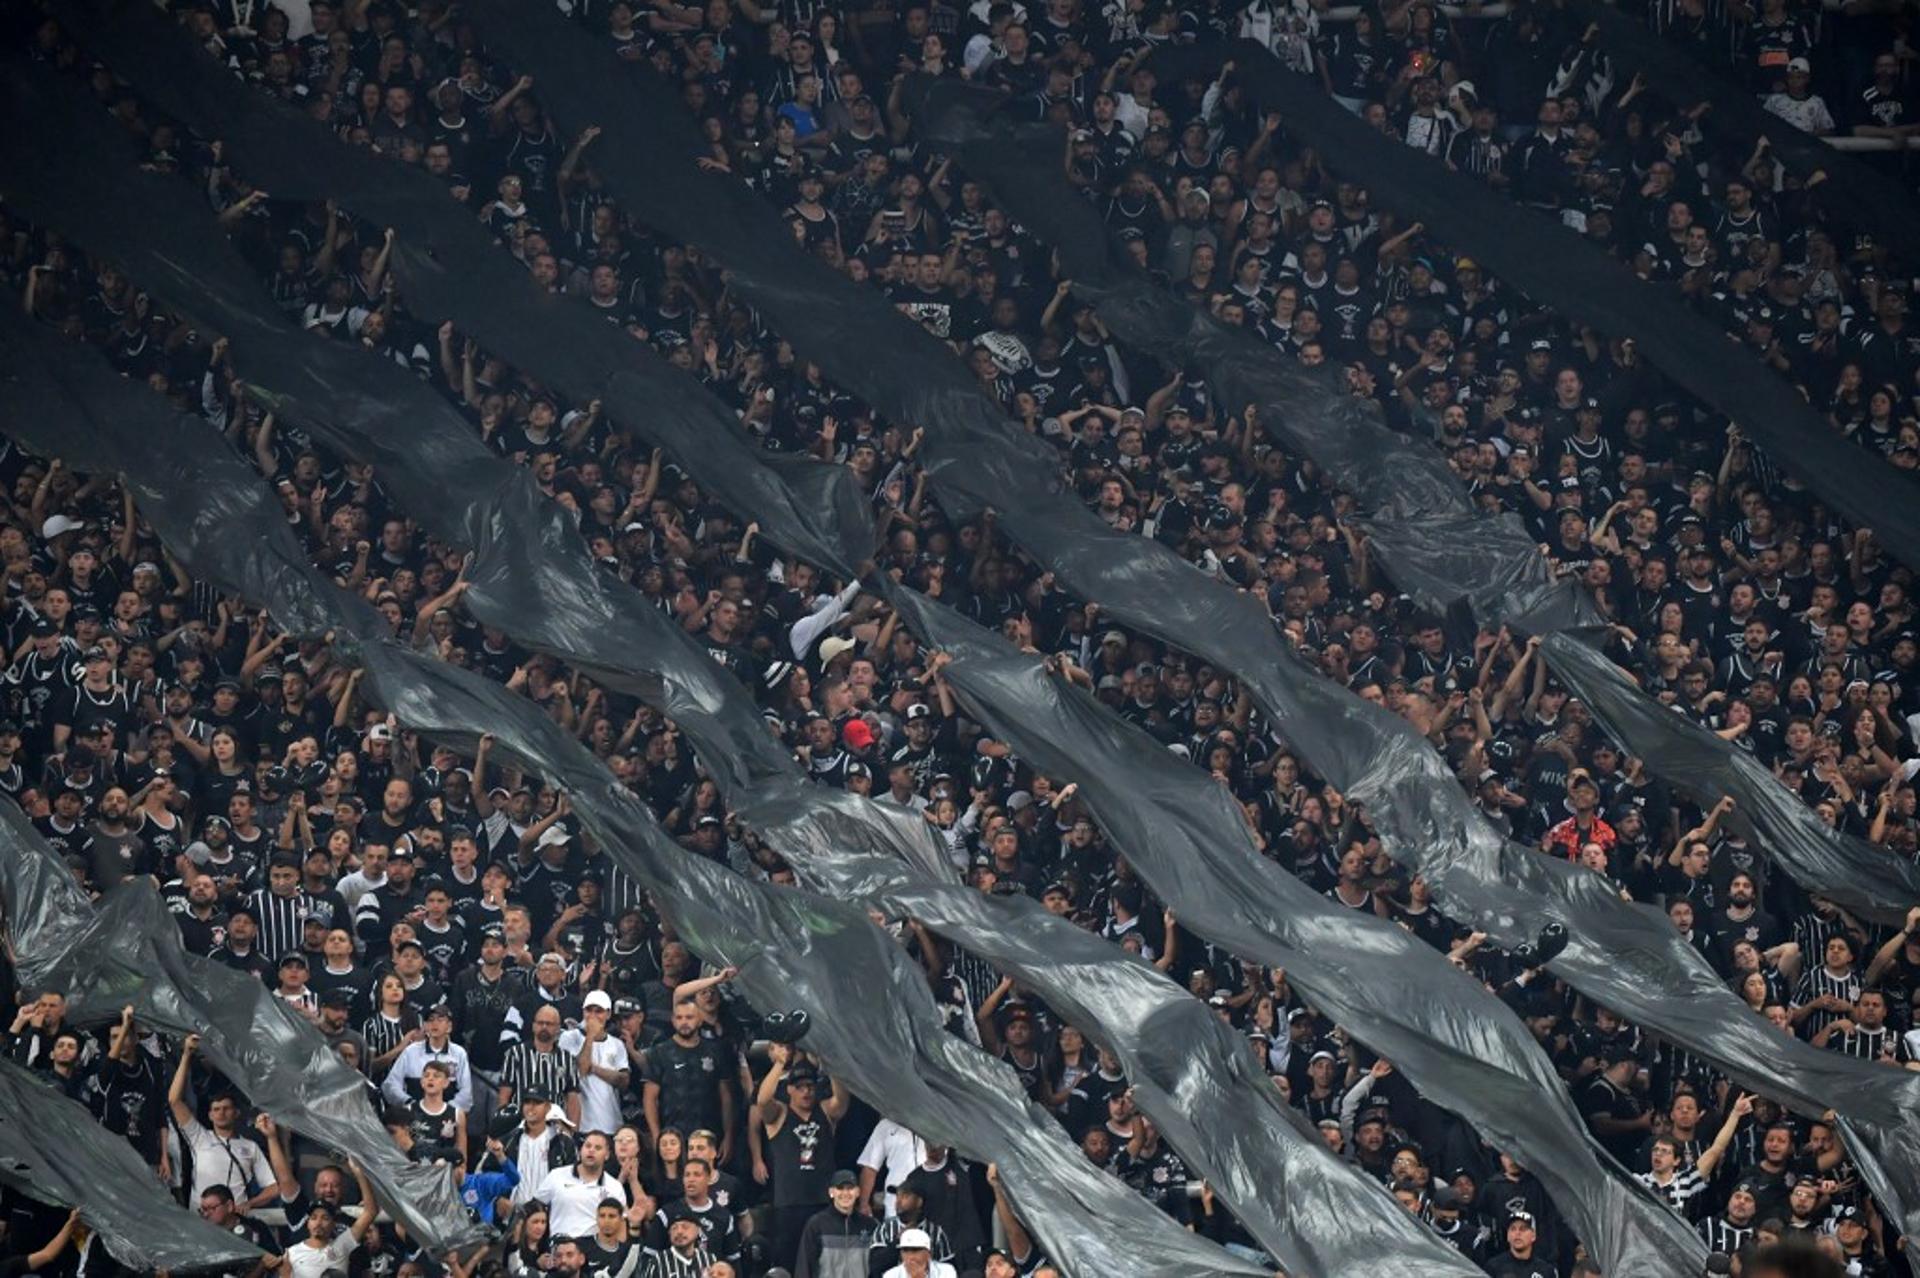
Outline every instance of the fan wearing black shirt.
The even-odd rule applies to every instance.
[[[1505,1231],[1506,1250],[1485,1262],[1484,1267],[1492,1278],[1559,1278],[1559,1271],[1551,1262],[1535,1255],[1537,1237],[1534,1219],[1529,1213],[1517,1213],[1508,1219]]]
[[[672,1013],[673,1036],[649,1051],[643,1074],[643,1107],[651,1138],[657,1143],[661,1130],[670,1125],[687,1132],[703,1128],[722,1132],[721,1158],[724,1163],[736,1144],[738,1123],[729,1063],[719,1043],[701,1034],[702,1013],[691,1000],[675,1004]]]
[[[585,1259],[580,1278],[632,1278],[642,1272],[646,1259],[645,1251],[638,1242],[630,1238],[623,1205],[615,1198],[602,1201],[596,1211],[596,1233],[579,1244]]]

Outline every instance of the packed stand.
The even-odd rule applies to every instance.
[[[1175,291],[1306,364],[1332,363],[1400,429],[1434,441],[1486,511],[1513,512],[1617,625],[1613,651],[1652,696],[1761,760],[1825,822],[1912,859],[1920,693],[1911,574],[1618,340],[1540,310],[1292,141],[1234,80],[1160,83],[1154,46],[1251,35],[1384,130],[1547,211],[1724,325],[1862,448],[1861,465],[1915,466],[1920,342],[1904,318],[1912,276],[1754,147],[1615,74],[1593,35],[1530,3],[1500,18],[1453,19],[1420,2],[1339,17],[1298,6],[822,5],[563,4],[646,74],[672,76],[712,143],[704,164],[739,176],[786,213],[795,240],[952,345],[1014,424],[1046,441],[1098,516],[1267,599],[1276,626],[1328,676],[1426,732],[1495,826],[1662,909],[1752,1009],[1815,1046],[1906,1069],[1920,1060],[1920,908],[1893,930],[1803,894],[1768,858],[1606,739],[1523,637],[1422,614],[1397,593],[1327,477],[1188,374],[1117,343],[1032,239],[903,115],[910,74],[1005,88],[1017,114],[1066,125],[1064,168],[1142,265]],[[193,1049],[127,1020],[100,1033],[69,1028],[59,991],[19,990],[7,1048],[129,1140],[191,1208],[262,1243],[291,1272],[814,1276],[1051,1273],[992,1173],[872,1112],[805,1051],[804,1025],[764,1021],[694,957],[585,834],[565,795],[489,756],[439,750],[366,702],[353,668],[191,577],[152,537],[123,487],[5,445],[7,661],[0,784],[93,892],[150,876],[194,952],[255,974],[357,1068],[399,1147],[447,1171],[501,1242],[477,1257],[427,1257],[384,1219],[357,1169],[245,1107]],[[1445,919],[1342,795],[1317,779],[1228,674],[1112,625],[1008,546],[992,519],[955,520],[929,496],[914,423],[884,420],[769,333],[712,262],[623,215],[592,172],[597,130],[561,136],[507,50],[484,50],[446,3],[176,4],[206,46],[267,91],[445,183],[545,287],[599,310],[708,386],[767,448],[848,466],[885,532],[881,569],[1048,655],[1092,696],[1234,792],[1264,853],[1348,909],[1396,920],[1501,993],[1549,1050],[1599,1141],[1724,1253],[1800,1238],[1861,1276],[1906,1272],[1897,1228],[1867,1198],[1833,1124],[1732,1090],[1724,1078]],[[444,391],[487,443],[574,511],[594,556],[678,622],[749,688],[815,781],[919,812],[980,891],[1023,894],[1159,966],[1246,1034],[1249,1054],[1337,1150],[1495,1276],[1598,1273],[1536,1180],[1265,971],[1186,932],[1118,858],[1073,789],[1033,770],[961,713],[940,668],[883,604],[765,546],[749,511],[727,511],[596,403],[569,403],[452,328],[410,315],[381,231],[332,206],[279,202],[87,63],[50,22],[31,36],[147,141],[151,164],[197,184],[282,306],[314,335],[396,361]],[[780,883],[793,871],[729,811],[670,721],[463,614],[460,556],[421,534],[367,467],[332,455],[246,398],[226,345],[167,313],[115,268],[10,215],[4,268],[29,309],[220,428],[273,486],[320,569],[367,597],[415,647],[525,694],[603,759],[692,853]],[[1177,1219],[1251,1257],[1259,1249],[1137,1109],[1112,1054],[985,964],[908,919],[889,925],[922,964],[952,1029],[1008,1062],[1087,1154]],[[1652,17],[1804,128],[1900,135],[1914,125],[1907,47],[1891,18],[1684,2]],[[107,1263],[64,1216],[12,1198],[11,1241],[48,1273]]]

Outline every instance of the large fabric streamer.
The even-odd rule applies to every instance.
[[[298,564],[298,548],[259,479],[205,425],[179,420],[171,437],[154,432],[171,415],[151,396],[149,405],[117,404],[111,418],[89,413],[58,418],[58,447],[78,463],[132,473],[170,451],[193,462],[198,484],[143,485],[142,510],[188,567],[293,619],[323,615],[363,662],[374,698],[419,731],[470,750],[481,731],[494,732],[510,754],[564,787],[612,859],[655,893],[688,941],[707,959],[742,966],[742,983],[759,1007],[805,1006],[815,1026],[808,1040],[860,1094],[927,1137],[1000,1163],[1010,1192],[1033,1210],[1037,1232],[1051,1252],[1079,1272],[1240,1276],[1264,1273],[1187,1232],[1085,1160],[1046,1116],[1022,1097],[1011,1070],[945,1031],[920,973],[859,905],[755,884],[678,848],[640,801],[617,786],[595,758],[527,701],[479,677],[426,658],[384,637],[384,622]],[[179,963],[178,940],[159,941],[172,924],[149,892],[117,894],[107,911],[119,942],[70,959],[76,986],[112,997],[141,975],[156,945],[169,968]],[[293,1067],[303,1058],[255,1030],[250,1063],[257,1072]],[[216,529],[202,519],[204,493],[219,488],[227,521]],[[50,334],[14,332],[12,347],[46,355]],[[65,384],[85,410],[84,394],[108,376],[104,368]],[[1412,1257],[1420,1252],[1417,1226],[1395,1241]],[[119,384],[104,389],[145,394],[138,386]],[[1428,1259],[1448,1254],[1429,1238]]]
[[[1515,922],[1549,918],[1568,927],[1575,940],[1553,969],[1577,988],[1757,1089],[1785,1096],[1811,1113],[1830,1106],[1854,1123],[1854,1146],[1880,1199],[1911,1222],[1920,1188],[1920,1163],[1893,1134],[1920,1097],[1909,1076],[1868,1066],[1833,1071],[1833,1056],[1779,1035],[1731,996],[1711,968],[1656,911],[1623,902],[1596,876],[1502,840],[1474,812],[1443,763],[1403,722],[1321,682],[1317,688],[1292,676],[1289,658],[1262,663],[1215,645],[1208,653],[1252,680],[1263,705],[1276,706],[1283,733],[1350,796],[1360,784],[1376,793],[1368,809],[1394,855],[1425,873],[1447,911],[1506,943],[1526,938]],[[1291,446],[1316,459],[1373,508],[1370,528],[1396,574],[1410,563],[1408,586],[1438,608],[1464,599],[1479,613],[1550,633],[1544,643],[1557,671],[1607,719],[1638,720],[1627,737],[1668,767],[1678,724],[1648,717],[1630,680],[1574,637],[1597,618],[1567,583],[1554,583],[1536,552],[1510,519],[1474,519],[1440,458],[1391,433],[1365,406],[1333,384],[1132,275],[1109,251],[1096,214],[1073,196],[1045,157],[1060,148],[1025,128],[995,123],[989,145],[976,94],[954,94],[928,104],[932,130],[960,147],[969,172],[991,184],[1029,228],[1067,253],[1067,268],[1113,329],[1131,343],[1167,353],[1202,369],[1227,403],[1257,403]],[[1759,791],[1745,819],[1780,835],[1772,850],[1789,869],[1881,916],[1913,899],[1904,868],[1868,847],[1803,837],[1801,819],[1774,807],[1784,796]],[[1148,620],[1145,628],[1204,645],[1207,632]],[[1368,768],[1364,739],[1393,762]],[[1714,779],[1745,785],[1722,761]],[[1695,738],[1693,764],[1710,763]]]
[[[1043,912],[996,901],[988,912],[999,919],[997,954],[1009,954],[1020,976],[1054,1003],[1086,1017],[1081,1023],[1114,1046],[1141,1083],[1143,1104],[1220,1188],[1222,1200],[1243,1209],[1257,1235],[1309,1272],[1340,1263],[1432,1272],[1458,1262],[1378,1190],[1330,1157],[1313,1133],[1307,1132],[1206,1009],[1153,970],[1097,940],[1077,962],[1040,963],[1031,956],[1050,947],[1087,950],[1085,934]],[[141,184],[146,221],[172,207],[166,271],[124,231],[93,224],[80,210],[64,210],[110,241],[137,273],[146,264],[168,281],[168,299],[194,312],[216,310],[245,325],[246,341],[235,353],[245,371],[285,372],[305,355],[323,374],[287,383],[307,389],[295,415],[357,451],[379,450],[362,431],[326,425],[368,403],[411,403],[413,381],[397,369],[298,336],[275,331],[277,319],[262,297],[247,316],[242,299],[209,291],[206,280],[232,278],[216,252],[194,250],[217,238],[202,211],[197,220],[182,187],[108,169],[95,161],[29,187],[86,196],[91,182]],[[911,886],[928,924],[974,946],[991,938],[975,931],[981,905],[921,867],[938,856],[922,822],[910,822],[911,839],[884,808],[805,784],[791,765],[743,790],[747,819],[762,817],[774,840],[812,880],[845,895]],[[497,495],[510,490],[518,472],[492,459],[468,459],[467,426],[431,400],[415,405],[411,431],[428,455],[455,467],[498,505],[448,518],[448,529],[505,529],[514,516]],[[690,682],[669,668],[695,663],[695,680],[708,678],[709,658],[648,606],[627,629],[653,627],[646,642],[616,650],[603,639],[595,652],[625,652],[625,678],[643,691]],[[729,684],[719,728],[697,715],[689,729],[702,756],[723,752],[744,733],[759,733],[757,712],[743,690]],[[566,643],[567,631],[554,638],[552,616],[502,607],[498,623],[550,648]],[[515,542],[541,562],[515,571],[569,576],[578,545]],[[893,862],[847,857],[835,844],[849,830],[863,835],[856,845],[895,848]],[[434,480],[423,468],[396,460],[404,474],[381,473],[401,492],[425,492]],[[1171,1052],[1137,1028],[1146,1022],[1186,1021]],[[1071,973],[1098,954],[1110,972],[1101,983],[1081,989]],[[312,618],[311,592],[274,601],[276,615]],[[1199,1125],[1193,1116],[1210,1108],[1243,1116],[1233,1124]],[[634,664],[638,652],[661,653],[662,672]],[[485,552],[474,568],[477,581],[496,580]],[[165,500],[164,485],[140,484],[144,500]],[[87,129],[85,117],[64,120],[63,136]],[[1133,988],[1134,1000],[1114,1002],[1108,988]],[[227,473],[217,460],[195,458],[195,468]],[[1224,1109],[1199,1104],[1206,1095],[1226,1099]],[[1300,1188],[1282,1199],[1272,1193],[1281,1184]],[[237,565],[216,576],[247,575]],[[493,553],[512,538],[492,538]],[[1317,1195],[1324,1209],[1304,1209]]]
[[[651,222],[710,251],[730,268],[735,285],[837,380],[896,419],[925,426],[928,467],[943,500],[960,511],[996,508],[1002,528],[1064,583],[1124,622],[1164,637],[1243,675],[1273,720],[1343,792],[1366,802],[1399,858],[1422,866],[1452,909],[1505,945],[1517,944],[1548,920],[1577,929],[1595,912],[1629,925],[1606,945],[1591,929],[1556,963],[1625,1015],[1711,1058],[1735,1075],[1817,1110],[1830,1101],[1875,1127],[1856,1127],[1869,1180],[1887,1203],[1903,1204],[1879,1161],[1913,1158],[1892,1135],[1920,1103],[1920,1087],[1861,1067],[1839,1071],[1860,1083],[1837,1086],[1829,1055],[1786,1041],[1734,1001],[1712,972],[1656,912],[1627,906],[1595,879],[1501,840],[1476,817],[1438,757],[1406,723],[1328,684],[1287,657],[1264,611],[1250,599],[1220,590],[1158,544],[1116,534],[1064,495],[1045,446],[1013,431],[938,342],[900,318],[881,297],[852,284],[781,240],[777,215],[736,182],[690,168],[700,143],[668,90],[645,75],[601,76],[600,50],[549,14],[481,0],[473,16],[542,80],[551,107],[573,128],[597,122],[604,131],[593,161],[612,193]],[[1740,1022],[1719,1051],[1710,1050],[1707,1027],[1729,1018]],[[1609,961],[1609,951],[1628,951],[1639,963]],[[1900,1184],[1920,1184],[1920,1174],[1901,1173]],[[1750,1036],[1738,1053],[1725,1047]]]
[[[188,1269],[250,1264],[261,1257],[256,1249],[177,1206],[127,1142],[102,1128],[84,1107],[60,1094],[34,1073],[0,1059],[0,1182],[28,1197],[54,1206],[77,1208],[114,1258],[135,1269]],[[8,846],[25,822],[15,815],[0,811],[0,857],[11,855]],[[30,1249],[43,1240],[18,1239]]]
[[[656,224],[710,248],[734,270],[736,283],[841,379],[898,418],[928,427],[928,454],[943,500],[960,510],[994,506],[1002,511],[1002,525],[1035,553],[1050,560],[1063,579],[1141,627],[1172,635],[1195,651],[1231,652],[1237,659],[1224,663],[1250,676],[1265,705],[1296,738],[1328,728],[1315,760],[1342,785],[1351,777],[1375,804],[1407,802],[1401,838],[1430,839],[1432,829],[1444,830],[1447,843],[1433,852],[1441,860],[1486,851],[1463,837],[1467,823],[1441,792],[1460,798],[1434,756],[1397,721],[1389,725],[1284,656],[1265,617],[1247,602],[1213,590],[1187,566],[1148,541],[1115,539],[1103,526],[1064,506],[1049,456],[1011,435],[995,411],[976,395],[966,375],[942,348],[898,319],[884,301],[801,259],[777,233],[778,219],[728,179],[691,173],[691,148],[675,143],[679,126],[670,97],[641,99],[654,105],[662,128],[625,132],[610,126],[614,120],[649,117],[600,113],[625,97],[576,103],[570,124],[603,123],[608,157],[632,155],[632,167],[607,166],[610,184],[618,172],[617,193]],[[205,63],[185,77],[169,77],[128,63],[126,68],[160,100],[206,130],[211,125],[234,146],[233,136],[251,138],[257,152],[285,142],[272,123],[232,119],[230,98],[208,114],[210,100],[228,90],[204,87]],[[512,541],[531,565],[563,545],[571,530],[546,523],[537,508],[522,508],[511,487],[495,481],[480,487],[506,497],[512,505],[496,505],[474,539],[484,565],[490,541]],[[607,605],[569,586],[563,602],[584,633],[559,642],[541,640],[550,650],[592,652],[600,634],[619,634]],[[1520,906],[1491,910],[1494,934],[1511,942],[1527,935],[1541,920],[1540,893],[1519,895]],[[378,191],[327,190],[328,174],[291,186],[262,171],[263,182],[284,193],[336,194],[352,208],[356,197],[377,208]],[[466,267],[463,258],[450,253],[408,265],[404,232],[400,258],[410,297],[431,263],[451,277]],[[497,591],[503,603],[511,580],[482,570],[469,600],[477,609],[489,606],[487,591]],[[373,457],[405,503],[428,521],[435,517],[386,472],[406,459],[381,454]],[[483,4],[485,20],[546,22],[533,12],[503,15]],[[725,697],[688,707],[724,721]],[[882,865],[867,880],[883,891],[895,872]],[[140,58],[165,66],[169,55],[142,44]],[[926,908],[940,894],[917,884],[890,890],[922,892]],[[796,540],[763,519],[775,540],[794,548]],[[353,454],[357,446],[316,428],[328,442]],[[289,149],[282,168],[304,165],[307,157]],[[1530,855],[1496,844],[1494,857]],[[1878,1112],[1894,1120],[1902,1112],[1891,1102]],[[997,960],[1015,965],[1018,953],[1011,946]],[[842,546],[832,552],[843,565],[854,557]],[[552,377],[536,352],[530,367]],[[656,195],[629,185],[658,184]],[[1670,979],[1660,989],[1673,994],[1678,984]],[[564,99],[564,82],[552,94]],[[530,510],[529,524],[515,521]],[[543,87],[553,77],[541,70]],[[847,824],[863,825],[856,813]],[[1643,1020],[1659,1028],[1658,1016]],[[636,92],[655,93],[643,83]],[[823,296],[835,305],[818,307]]]
[[[1731,820],[1798,882],[1866,917],[1895,922],[1920,898],[1920,868],[1828,826],[1788,795],[1756,760],[1644,698],[1620,670],[1575,640],[1601,628],[1602,617],[1571,581],[1557,580],[1515,516],[1479,517],[1437,449],[1388,428],[1372,402],[1350,395],[1329,376],[1301,367],[1246,331],[1230,328],[1126,269],[1109,250],[1099,219],[1057,174],[1058,135],[1033,126],[981,122],[995,101],[989,94],[941,91],[924,103],[930,129],[960,145],[970,171],[991,180],[1036,232],[1062,249],[1075,280],[1116,333],[1140,348],[1166,352],[1203,371],[1224,404],[1260,404],[1267,428],[1323,467],[1363,505],[1363,522],[1400,585],[1439,613],[1464,603],[1480,621],[1545,635],[1565,631],[1548,641],[1548,657],[1557,672],[1628,748],[1691,794],[1733,794],[1741,803]]]

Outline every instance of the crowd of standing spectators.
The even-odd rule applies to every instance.
[[[1250,36],[1386,133],[1541,210],[1723,326],[1786,395],[1803,394],[1870,467],[1920,463],[1920,337],[1907,319],[1915,275],[1756,144],[1615,69],[1596,33],[1537,0],[1456,16],[1421,0],[1337,12],[1301,2],[562,0],[640,76],[668,77],[706,130],[705,166],[736,175],[784,213],[795,241],[950,345],[1011,423],[1052,445],[1073,489],[1111,528],[1155,539],[1267,601],[1276,627],[1329,678],[1406,718],[1441,750],[1487,821],[1657,907],[1777,1032],[1894,1069],[1920,1067],[1920,911],[1880,927],[1803,891],[1725,823],[1731,800],[1700,809],[1602,733],[1523,636],[1420,613],[1373,558],[1350,497],[1194,375],[1116,341],[1035,239],[904,114],[913,75],[1002,88],[1019,117],[1063,125],[1063,171],[1163,286],[1305,364],[1331,364],[1398,429],[1434,444],[1486,512],[1516,515],[1616,626],[1610,651],[1658,701],[1752,755],[1826,824],[1913,859],[1920,643],[1911,572],[1621,340],[1529,302],[1301,143],[1236,80],[1161,80],[1156,48]],[[71,1027],[59,991],[19,990],[6,1048],[130,1141],[191,1208],[261,1244],[286,1273],[837,1277],[1051,1272],[995,1175],[864,1106],[799,1044],[771,1041],[724,971],[707,972],[585,833],[565,794],[489,756],[435,748],[361,696],[357,671],[190,575],[153,536],[123,485],[0,442],[0,576],[5,585],[0,787],[93,892],[150,878],[194,952],[255,975],[356,1068],[398,1146],[447,1169],[501,1241],[481,1257],[430,1258],[383,1218],[357,1167],[246,1108],[194,1050],[125,1019],[100,1033]],[[168,6],[232,71],[363,145],[434,174],[544,286],[599,312],[703,382],[766,448],[848,467],[885,533],[880,568],[1066,665],[1092,696],[1234,793],[1264,853],[1348,909],[1397,921],[1501,992],[1549,1051],[1600,1143],[1723,1253],[1797,1239],[1864,1278],[1909,1271],[1897,1225],[1866,1194],[1833,1122],[1735,1092],[1712,1068],[1502,954],[1447,916],[1221,670],[1108,622],[978,520],[942,511],[916,461],[921,434],[837,387],[737,296],[713,260],[628,216],[593,173],[600,130],[561,134],[508,49],[484,48],[448,0],[205,0]],[[1110,849],[1095,813],[960,712],[940,665],[880,602],[764,545],[750,511],[720,509],[675,461],[454,329],[410,313],[382,232],[339,207],[279,201],[79,54],[56,23],[12,32],[92,87],[163,169],[199,186],[276,301],[314,336],[399,363],[445,392],[485,442],[573,512],[591,552],[737,675],[814,781],[919,812],[981,891],[1022,893],[1158,965],[1246,1034],[1247,1050],[1336,1150],[1498,1278],[1598,1273],[1538,1181],[1267,971],[1186,932]],[[118,269],[0,207],[0,270],[30,311],[221,430],[277,490],[315,565],[377,606],[406,641],[530,697],[646,801],[688,852],[781,883],[792,870],[728,809],[670,720],[464,614],[460,556],[422,533],[367,466],[332,454],[246,397],[228,346],[167,311]],[[1092,1159],[1177,1219],[1251,1257],[1251,1240],[1137,1109],[1112,1053],[989,966],[910,921],[898,926],[955,1031],[1002,1059]],[[1909,11],[1679,0],[1638,13],[1800,128],[1905,142],[1917,127]],[[9,1218],[15,1248],[47,1273],[111,1265],[75,1224],[18,1199]],[[1857,157],[1914,185],[1901,149]]]

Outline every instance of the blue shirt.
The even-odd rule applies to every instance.
[[[476,1172],[467,1174],[461,1183],[460,1194],[462,1204],[484,1224],[495,1224],[495,1200],[511,1193],[521,1180],[516,1164],[510,1159],[504,1162],[502,1170],[495,1172]]]

